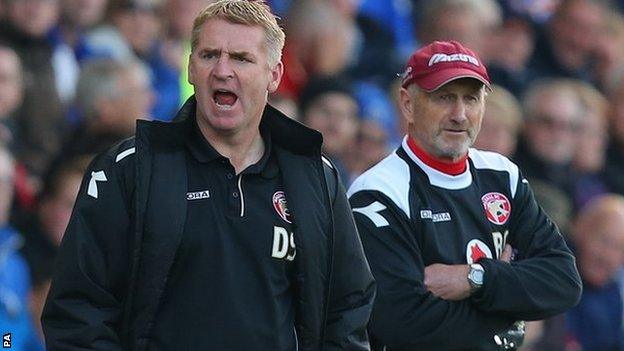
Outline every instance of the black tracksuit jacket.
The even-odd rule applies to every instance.
[[[185,221],[187,182],[182,124],[139,121],[135,137],[125,141],[95,159],[85,175],[71,219],[62,244],[50,292],[44,310],[42,321],[48,350],[145,350],[149,343],[150,333],[182,234]],[[297,272],[295,316],[299,350],[365,350],[369,348],[366,328],[374,297],[374,282],[364,255],[343,186],[329,163],[321,160],[321,135],[293,121],[268,105],[261,120],[270,132],[293,219],[293,227],[297,244],[296,268]],[[177,121],[195,112],[196,102],[192,97],[180,111]]]
[[[429,167],[415,155],[405,141],[396,151],[354,181],[348,192],[365,251],[377,283],[377,295],[370,323],[371,337],[387,347],[378,350],[472,350],[499,350],[493,339],[495,334],[505,330],[515,321],[542,319],[567,310],[578,302],[581,292],[581,284],[574,258],[557,228],[535,201],[531,188],[515,164],[499,154],[469,149],[467,171],[454,177]],[[457,265],[479,262],[485,269],[484,285],[480,291],[463,300],[451,301],[436,298],[423,284],[425,267],[435,263]],[[509,263],[498,260],[507,242],[515,249],[515,259]]]

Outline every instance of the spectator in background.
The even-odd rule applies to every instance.
[[[578,81],[575,87],[580,101],[583,106],[583,110],[575,140],[575,152],[572,161],[572,166],[578,177],[576,181],[574,195],[574,203],[575,209],[580,209],[592,198],[608,191],[603,172],[605,164],[608,139],[607,126],[607,115],[608,103],[605,97],[594,87],[586,83]]]
[[[609,94],[609,119],[610,141],[607,153],[607,161],[605,165],[605,176],[608,186],[611,191],[624,195],[624,163],[624,77],[622,77],[619,82]]]
[[[413,5],[407,0],[360,0],[352,3],[360,2],[356,18],[357,24],[361,34],[361,44],[356,65],[352,71],[354,78],[377,82],[383,88],[387,88],[396,73],[401,70],[403,63],[416,47],[415,30],[412,13]]]
[[[350,182],[358,176],[386,157],[390,152],[390,148],[388,142],[388,136],[386,130],[374,120],[362,120],[359,126],[355,141],[354,147],[348,159],[349,162],[348,167],[351,178]]]
[[[530,64],[531,68],[535,70],[536,77],[564,77],[581,79],[589,82],[593,81],[592,71],[596,56],[599,42],[597,39],[603,31],[609,10],[604,0],[569,0],[562,2],[546,25],[545,29],[538,37]]]
[[[0,144],[6,145],[10,152],[14,152],[21,140],[17,123],[18,113],[23,100],[24,88],[24,81],[21,60],[14,50],[10,47],[0,44]],[[18,160],[16,164],[14,187],[15,187],[14,206],[11,214],[12,220],[22,215],[32,207],[35,198],[38,181],[29,175],[25,168],[24,164]]]
[[[575,88],[576,80],[556,79],[537,82],[530,86],[523,100],[525,119],[523,134],[514,158],[529,180],[536,179],[549,183],[570,196],[574,193],[574,186],[576,177],[571,166],[576,147],[576,137],[582,117],[583,108]]]
[[[16,157],[27,166],[28,170],[37,178],[43,175],[53,157],[59,152],[65,128],[63,110],[56,87],[55,75],[52,63],[52,48],[45,35],[56,25],[58,14],[58,0],[37,1],[27,0],[7,0],[5,4],[5,21],[0,24],[0,39],[15,50],[22,62],[24,82],[24,100],[16,114],[17,128],[20,138],[16,142]]]
[[[23,96],[23,83],[22,68],[20,59],[13,49],[7,46],[0,45],[0,143],[11,145],[17,141],[15,114],[22,102]]]
[[[115,59],[122,61],[130,59],[137,59],[144,63],[149,69],[152,88],[156,97],[150,113],[151,118],[166,121],[172,120],[180,105],[179,68],[166,51],[168,47],[159,36],[163,31],[160,14],[161,6],[157,0],[116,0],[111,4],[110,25],[102,27],[89,34],[88,41],[97,51],[109,51]]]
[[[28,311],[28,296],[30,289],[29,271],[26,262],[18,251],[23,242],[22,238],[8,222],[13,195],[14,167],[13,159],[6,148],[0,142],[0,330],[4,333],[11,332],[12,341],[11,350],[26,351],[43,350],[43,346],[37,344],[32,323]]]
[[[136,61],[120,62],[110,59],[87,62],[82,70],[78,86],[76,103],[78,111],[83,114],[83,122],[74,133],[65,146],[62,157],[71,157],[76,155],[93,154],[104,151],[120,140],[128,137],[133,134],[137,118],[149,119],[149,111],[154,101],[154,97],[149,84],[149,78],[144,66]]]
[[[573,238],[576,248],[579,270],[583,283],[583,292],[579,304],[567,313],[567,319],[570,336],[579,343],[583,351],[601,351],[622,350],[624,336],[622,318],[624,310],[622,290],[624,286],[624,197],[612,194],[607,194],[594,199],[583,208],[574,224]]]
[[[533,69],[529,64],[535,43],[535,30],[530,22],[523,18],[517,17],[505,19],[504,23],[498,30],[491,33],[489,41],[491,50],[489,59],[490,75],[493,81],[507,89],[516,96],[520,96],[535,77],[535,73]]]
[[[494,0],[424,0],[419,13],[420,17],[417,31],[417,35],[421,42],[426,43],[438,40],[455,40],[462,43],[477,53],[487,63],[491,54],[489,38],[492,32],[498,28],[503,20],[500,5]]]
[[[551,184],[538,180],[532,180],[530,183],[534,191],[536,201],[544,210],[552,221],[555,223],[566,240],[566,244],[570,245],[570,223],[572,219],[573,211],[573,204],[568,194],[565,193]],[[565,351],[564,347],[566,339],[565,314],[559,314],[541,321],[527,322],[527,332],[534,328],[536,332],[541,329],[542,335],[537,335],[533,345],[527,350],[536,351]],[[525,351],[524,347],[520,350]]]
[[[360,111],[360,115],[363,120],[369,120],[382,128],[389,143],[393,146],[400,144],[403,135],[400,129],[400,120],[396,105],[389,95],[387,91],[382,89],[379,84],[374,83],[370,81],[359,80],[352,83],[354,94],[357,100]],[[393,78],[397,78],[395,73]]]
[[[21,253],[28,263],[32,285],[32,293],[30,299],[32,320],[36,321],[36,330],[40,340],[44,340],[40,325],[41,313],[49,287],[56,255],[70,218],[76,197],[81,184],[82,176],[92,158],[90,155],[73,158],[66,158],[55,164],[44,180],[43,188],[38,197],[38,204],[33,212],[16,225],[24,237],[25,241],[21,249]]]
[[[607,16],[604,31],[595,39],[598,43],[598,51],[596,55],[596,64],[594,68],[594,75],[599,88],[604,92],[611,90],[618,81],[624,77],[624,62],[622,59],[624,56],[624,17],[621,12],[616,12],[612,11]]]
[[[358,106],[350,86],[346,81],[339,78],[329,77],[316,77],[307,84],[301,95],[299,103],[301,121],[308,126],[322,133],[323,137],[323,152],[329,156],[337,167],[345,184],[350,184],[351,175],[347,166],[350,162],[349,157],[353,156],[352,152],[359,123]]]
[[[74,97],[81,64],[84,60],[103,55],[97,52],[86,43],[85,34],[101,21],[104,17],[108,0],[58,0],[60,4],[60,16],[58,24],[49,34],[48,38],[54,48],[53,64],[58,93],[63,103],[71,103]]]
[[[336,75],[345,72],[350,62],[354,57],[357,29],[353,20],[336,11],[329,2],[322,1],[300,1],[292,4],[285,23],[287,38],[283,54],[284,66],[284,76],[277,92],[297,99],[311,76]]]
[[[485,114],[481,126],[481,130],[473,146],[478,149],[497,152],[507,157],[511,158],[515,152],[520,131],[523,125],[523,118],[521,109],[518,100],[511,93],[501,86],[492,85],[492,89],[485,104]]]
[[[530,0],[526,1],[510,0],[499,0],[499,1],[506,12],[515,16],[521,16],[527,18],[533,23],[540,25],[550,18],[562,0]]]

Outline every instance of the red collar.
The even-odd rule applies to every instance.
[[[466,161],[468,156],[467,154],[459,160],[455,162],[450,162],[442,161],[431,156],[427,152],[417,145],[417,144],[412,137],[407,137],[407,144],[411,151],[420,159],[427,165],[443,173],[454,176],[461,174],[466,171],[467,165]]]

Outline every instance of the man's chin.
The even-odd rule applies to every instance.
[[[446,147],[441,149],[440,152],[441,150],[439,157],[443,159],[459,159],[463,157],[468,151],[469,146],[465,145],[461,144],[463,145],[446,145]]]

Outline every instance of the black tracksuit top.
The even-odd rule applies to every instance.
[[[466,171],[456,176],[448,175],[425,164],[409,147],[406,137],[401,147],[354,181],[348,192],[354,215],[373,274],[379,286],[370,325],[371,335],[390,350],[494,350],[493,336],[517,320],[541,319],[561,312],[576,304],[580,296],[581,286],[574,258],[558,230],[535,201],[530,187],[515,164],[499,154],[469,149]],[[425,267],[434,263],[453,264],[469,264],[477,261],[485,267],[484,287],[475,295],[460,301],[448,301],[434,297],[423,285]],[[515,260],[510,264],[496,260],[507,242],[515,249]]]
[[[291,351],[296,348],[296,333],[294,328],[293,279],[296,250],[292,225],[278,166],[272,151],[270,134],[265,130],[261,131],[266,150],[260,160],[237,175],[229,160],[218,153],[202,136],[194,118],[189,118],[186,142],[188,152],[186,156],[187,172],[187,216],[181,241],[159,311],[156,316],[150,349],[159,350],[187,349]]]

